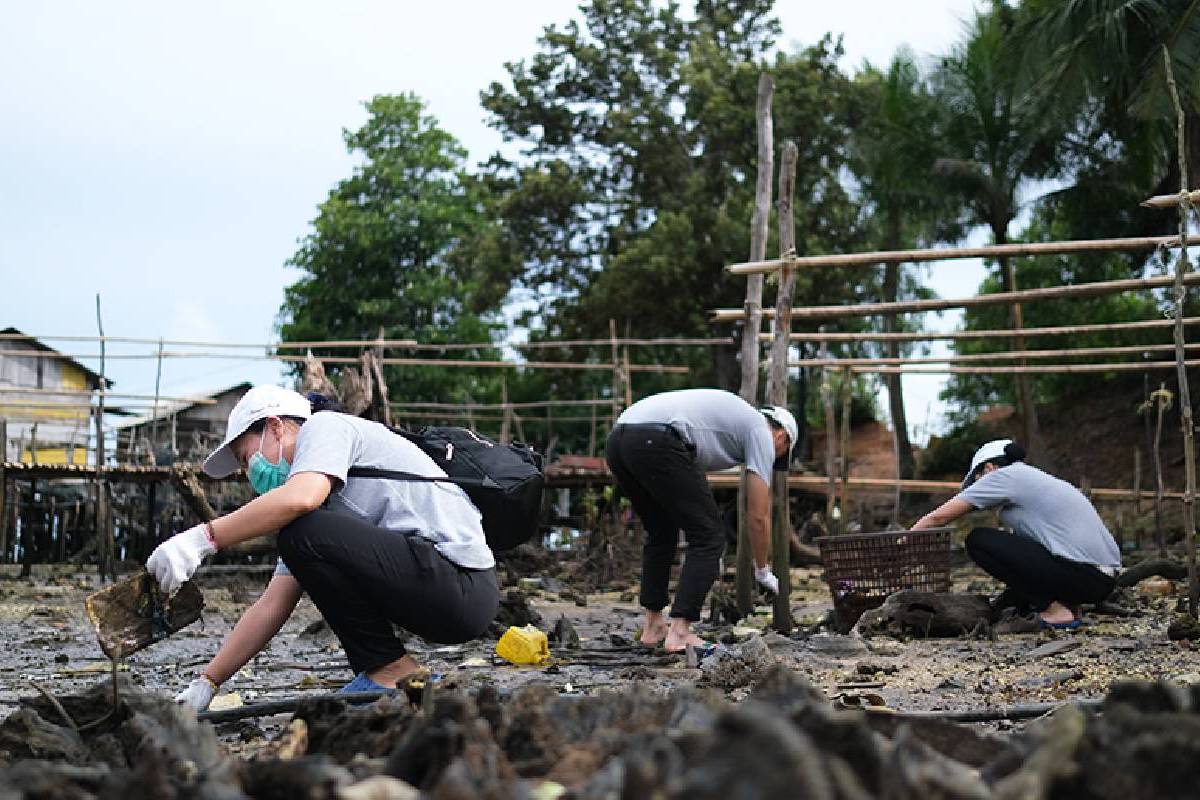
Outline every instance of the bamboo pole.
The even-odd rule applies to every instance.
[[[104,423],[106,386],[105,369],[105,345],[100,296],[97,292],[96,299],[96,319],[100,338],[100,370],[98,400],[95,416],[96,432],[97,496],[97,534],[100,556],[100,567],[99,572],[102,579],[107,575],[115,581],[115,566],[113,559],[115,552],[114,532],[107,488],[107,484],[104,480],[105,439]]]
[[[1141,509],[1140,493],[1141,487],[1141,477],[1142,467],[1141,450],[1139,446],[1135,445],[1134,450],[1134,468],[1133,489],[1135,497],[1135,513],[1140,513]]]
[[[889,261],[912,263],[980,258],[1021,257],[1096,252],[1129,252],[1154,249],[1160,246],[1178,246],[1178,238],[1170,236],[1156,236],[1090,240],[1076,240],[1057,242],[1013,243],[975,247],[919,249],[808,256],[797,259],[797,268],[822,267],[870,266]],[[732,264],[725,269],[732,274],[747,275],[775,272],[786,265],[781,258]]]
[[[772,473],[772,493],[773,503],[771,564],[780,586],[773,603],[773,626],[780,634],[789,635],[793,627],[790,603],[791,588],[790,573],[791,527],[787,478],[790,462],[782,473]],[[767,397],[768,403],[786,408],[788,403],[788,353],[790,345],[789,334],[791,325],[790,312],[794,296],[796,271],[785,268],[779,276],[774,329],[775,338],[771,345]],[[776,210],[781,255],[795,254],[795,221],[793,209],[798,148],[794,141],[788,139],[783,145],[779,171]]]
[[[840,503],[843,526],[849,523],[848,488],[850,450],[851,413],[852,401],[852,382],[849,370],[843,369],[841,373],[841,425],[839,449],[840,453],[839,469],[841,474]]]
[[[387,349],[425,350],[438,352],[477,349],[511,347],[515,349],[543,349],[606,346],[611,342],[610,338],[542,341],[532,342],[497,341],[442,343],[421,343],[414,340],[338,340],[301,342],[249,343],[211,342],[124,337],[102,337],[105,342],[116,343],[166,345],[184,347],[205,347],[223,349],[285,350],[318,348],[335,349],[358,349],[382,344]],[[618,344],[636,346],[705,346],[734,344],[732,337],[658,337],[654,338],[618,338]],[[101,342],[101,336],[38,336],[22,333],[0,333],[0,340],[68,341],[86,343]]]
[[[501,385],[501,392],[502,400],[501,404],[502,412],[502,423],[500,437],[500,442],[506,444],[511,442],[512,406],[508,403],[507,381],[505,376],[502,376]]]
[[[1177,367],[1176,362],[1158,361],[1156,362],[1130,362],[1087,364],[1067,364],[1014,366],[1010,365],[998,366],[950,366],[942,367],[921,365],[907,366],[849,367],[853,372],[867,374],[1022,374],[1056,374],[1141,371],[1150,370],[1173,369]],[[1187,366],[1200,366],[1200,360],[1191,360],[1186,362]]]
[[[1019,335],[1031,337],[1037,337],[1148,330],[1171,327],[1176,323],[1169,319],[1130,322],[1047,327],[1025,328],[1019,334],[1011,329],[969,330],[942,332],[824,332],[820,333],[794,332],[790,335],[792,341],[807,341],[836,343],[865,342],[906,342],[955,341],[1006,338],[1014,338]],[[1189,317],[1184,320],[1184,324],[1189,326],[1200,324],[1200,317]],[[761,334],[760,339],[767,342],[771,337],[767,334]]]
[[[897,358],[881,357],[819,359],[803,359],[790,362],[788,366],[833,367],[971,363],[997,360],[1067,358],[1092,356],[1133,355],[1153,352],[1174,351],[1176,346],[1172,344],[1147,345],[1020,351],[1008,351],[948,356],[916,357],[901,357]],[[1200,350],[1200,343],[1184,345],[1189,350]]]
[[[1143,207],[1162,209],[1179,207],[1185,203],[1194,206],[1200,204],[1200,189],[1188,192],[1185,188],[1183,192],[1174,194],[1153,196],[1139,204]]]
[[[611,364],[596,362],[527,361],[523,362],[492,360],[398,358],[383,358],[378,361],[384,365],[436,367],[531,369],[610,370]],[[182,353],[169,351],[161,354],[161,358],[180,358],[255,361],[281,361],[287,363],[305,363],[309,359],[305,356],[265,355],[261,356],[214,353]],[[78,354],[50,353],[36,350],[10,351],[4,354],[36,358],[50,358],[72,360],[101,358],[99,354]],[[669,374],[687,374],[689,367],[658,364],[631,364],[630,369],[634,372],[651,372]],[[345,356],[322,356],[313,358],[323,364],[360,364],[361,358]],[[159,358],[159,354],[154,352],[142,354],[109,354],[108,359],[135,360],[151,360]]]
[[[1152,394],[1151,399],[1156,410],[1156,421],[1154,434],[1152,455],[1155,471],[1156,486],[1154,498],[1155,541],[1161,558],[1166,556],[1166,545],[1162,511],[1163,491],[1163,479],[1160,446],[1164,413],[1171,405],[1173,398],[1170,392],[1166,389],[1165,384],[1160,384],[1160,388]]]
[[[757,157],[755,201],[751,225],[751,260],[765,258],[768,236],[774,162],[772,105],[775,81],[767,72],[759,75],[756,106]],[[762,294],[763,278],[761,274],[748,277],[743,312],[745,323],[741,344],[741,370],[740,395],[747,403],[757,406],[759,362],[759,336],[762,318]],[[750,473],[742,466],[737,505],[737,552],[735,582],[736,605],[742,614],[749,614],[753,609],[754,583],[747,500]]]
[[[611,344],[612,396],[612,413],[615,420],[621,412],[621,376],[619,356],[619,346],[617,342],[616,323],[615,319],[610,318],[609,325]]]
[[[0,395],[9,394],[62,397],[71,398],[92,398],[96,393],[91,390],[63,390],[28,388],[0,387]],[[208,405],[217,403],[210,397],[196,397],[192,396],[170,397],[160,396],[156,399],[160,402],[183,402]],[[107,392],[105,396],[109,399],[156,400],[155,395],[148,395]],[[6,356],[13,351],[5,351]]]
[[[611,406],[611,402],[607,400],[595,399],[589,400],[553,400],[507,403],[503,401],[499,403],[478,403],[408,402],[396,401],[391,404],[393,409],[404,410],[461,410],[469,408],[476,410],[501,410],[505,408],[520,409],[541,409],[548,406],[559,407]],[[502,379],[502,398],[507,396],[506,380]]]
[[[831,370],[822,370],[820,393],[824,413],[826,446],[825,462],[827,486],[826,491],[826,507],[825,516],[829,534],[837,533],[836,503],[835,438],[836,425],[832,386],[830,378]]]
[[[8,484],[6,466],[8,459],[7,421],[4,417],[0,417],[0,563],[3,563],[8,541],[7,532],[7,506]]]
[[[1184,282],[1191,264],[1188,255],[1188,226],[1192,200],[1188,187],[1188,172],[1185,116],[1178,94],[1168,49],[1164,44],[1162,49],[1167,81],[1177,120],[1177,145],[1180,188],[1178,207],[1179,225],[1178,245],[1180,249],[1175,268],[1173,290],[1176,354],[1180,416],[1183,438],[1186,483],[1183,504],[1184,540],[1187,551],[1189,590],[1189,612],[1194,617],[1197,613],[1197,603],[1200,598],[1200,576],[1197,571],[1194,502],[1196,487],[1196,474],[1193,418],[1186,362],[1184,330],[1182,322],[1187,295]]]
[[[984,294],[965,298],[916,300],[891,303],[869,303],[810,307],[793,309],[794,319],[835,319],[897,313],[911,313],[1018,303],[1032,301],[1077,298],[1169,287],[1173,285],[1175,279],[1170,276],[1150,278],[1128,279]],[[711,314],[713,322],[729,322],[744,318],[745,312],[738,309],[718,309]],[[1189,286],[1200,282],[1200,274],[1190,274],[1183,277],[1183,282]],[[773,315],[773,310],[762,312]]]

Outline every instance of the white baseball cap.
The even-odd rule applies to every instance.
[[[987,442],[978,449],[972,459],[970,467],[963,479],[961,486],[964,490],[973,483],[973,476],[978,468],[983,464],[994,459],[1011,455],[1007,451],[1008,446],[1013,444],[1013,439],[999,439]]]
[[[761,413],[784,429],[789,436],[789,449],[788,454],[789,458],[798,438],[798,426],[793,414],[785,408],[780,406],[765,406],[759,409]]]
[[[225,437],[222,443],[204,462],[202,471],[215,478],[225,477],[239,470],[241,466],[231,447],[232,442],[257,421],[272,417],[294,417],[307,420],[311,415],[311,402],[296,391],[272,385],[259,385],[248,390],[230,412]]]

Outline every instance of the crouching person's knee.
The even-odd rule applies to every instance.
[[[325,515],[333,513],[322,509],[318,509],[296,518],[278,531],[277,538],[277,547],[280,556],[286,563],[308,547],[313,536],[324,528]]]
[[[997,536],[1003,534],[995,529],[983,527],[977,527],[972,530],[966,538],[964,545],[968,555],[978,563],[980,554],[991,552],[993,548],[993,544]]]

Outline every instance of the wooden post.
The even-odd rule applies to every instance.
[[[840,458],[840,467],[841,479],[840,502],[843,527],[849,524],[848,486],[850,453],[850,428],[852,389],[853,384],[849,370],[843,369],[841,373],[841,407]]]
[[[1155,531],[1155,540],[1160,558],[1166,558],[1166,547],[1162,516],[1163,486],[1162,467],[1160,451],[1160,446],[1164,411],[1170,407],[1172,396],[1163,383],[1158,390],[1152,393],[1151,397],[1156,409],[1156,421],[1152,457],[1154,462],[1156,482],[1154,509]]]
[[[788,469],[773,474],[772,487],[773,508],[772,521],[772,567],[780,585],[773,604],[773,627],[782,634],[789,635],[793,626],[790,604],[790,548],[792,532],[787,481]],[[767,388],[767,399],[770,404],[787,408],[788,370],[788,354],[790,343],[791,314],[796,278],[796,270],[785,268],[779,276],[779,287],[776,299],[776,311]],[[783,146],[779,172],[776,210],[781,256],[785,257],[795,253],[795,227],[793,205],[798,147],[789,139]]]
[[[1197,612],[1197,603],[1200,598],[1200,576],[1197,571],[1194,503],[1196,488],[1196,473],[1193,418],[1186,364],[1184,326],[1183,321],[1187,295],[1184,278],[1190,267],[1188,252],[1188,225],[1192,202],[1189,190],[1185,116],[1179,98],[1168,49],[1165,44],[1162,48],[1168,86],[1177,118],[1177,149],[1180,174],[1179,221],[1179,245],[1181,249],[1176,262],[1173,292],[1174,338],[1178,380],[1179,402],[1185,465],[1185,487],[1183,501],[1184,542],[1186,547],[1189,585],[1189,613],[1195,617]]]
[[[106,349],[101,310],[100,295],[96,294],[96,317],[100,339],[100,371],[98,401],[95,417],[96,439],[96,483],[97,505],[96,509],[97,543],[100,557],[99,572],[102,579],[107,575],[115,580],[115,566],[114,562],[115,548],[114,534],[104,473],[105,459],[105,437],[104,424],[106,387],[105,366]]]
[[[628,345],[623,348],[623,366],[625,407],[629,407],[633,403],[632,384],[632,372],[630,368],[629,351]]]
[[[612,412],[614,420],[620,415],[622,409],[621,404],[622,391],[621,370],[621,365],[619,357],[619,349],[615,319],[610,318],[609,323],[613,377],[612,382]]]
[[[832,370],[826,367],[822,372],[820,394],[824,411],[826,442],[825,464],[827,477],[826,506],[825,518],[829,533],[833,534],[838,532],[838,521],[835,517],[836,509],[836,481],[837,475],[835,467],[836,441],[836,423],[831,376]],[[822,344],[822,352],[827,355],[827,347]]]
[[[502,420],[500,438],[501,443],[507,443],[511,442],[511,432],[512,410],[508,401],[507,384],[506,377],[502,375],[501,382]]]
[[[589,435],[588,456],[594,456],[596,451],[597,421],[597,415],[596,404],[594,403],[590,406],[591,416]],[[593,400],[596,400],[595,396],[593,394]]]
[[[7,545],[7,493],[8,485],[6,467],[8,456],[7,422],[5,418],[0,417],[0,563],[3,563]]]
[[[1141,508],[1141,452],[1140,447],[1135,445],[1134,454],[1134,477],[1133,481],[1134,501],[1134,508],[1135,514],[1140,514]]]
[[[757,148],[757,169],[755,202],[751,228],[751,260],[762,260],[766,255],[772,188],[773,162],[773,136],[772,107],[774,84],[772,77],[764,72],[759,77],[756,108]],[[750,276],[747,280],[745,307],[745,326],[742,334],[740,395],[748,404],[757,405],[758,388],[759,348],[758,338],[761,326],[762,274]],[[744,615],[753,610],[754,580],[747,507],[747,483],[749,476],[742,466],[738,500],[738,542],[735,585],[737,607]]]

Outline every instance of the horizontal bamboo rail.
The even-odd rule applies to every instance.
[[[98,336],[35,336],[23,333],[0,333],[0,340],[25,341],[63,341],[87,343],[114,343],[227,349],[286,350],[323,348],[372,348],[444,351],[487,348],[542,349],[570,347],[611,346],[614,342],[612,338],[525,342],[505,342],[487,341],[463,343],[431,343],[405,339],[345,340],[256,343],[212,342],[184,340],[164,340],[134,337]],[[621,346],[705,346],[734,344],[732,338],[661,337],[657,338],[618,338],[615,343]]]
[[[1181,204],[1182,196],[1181,192],[1173,194],[1161,195],[1154,196],[1140,203],[1141,207],[1152,208],[1174,208]],[[1188,204],[1193,206],[1200,205],[1200,190],[1194,190],[1186,194]]]
[[[612,363],[584,362],[543,362],[539,361],[517,362],[498,360],[434,359],[406,358],[381,358],[378,362],[387,365],[435,367],[590,370],[611,371],[613,367]],[[137,360],[173,359],[178,358],[228,360],[263,360],[302,363],[308,361],[308,356],[265,355],[261,356],[215,353],[172,352],[141,354],[106,354],[106,359]],[[25,351],[3,350],[0,354],[37,358],[82,359],[100,359],[100,354],[70,354],[32,350]],[[685,366],[631,363],[622,367],[634,372],[649,372],[673,374],[686,374],[690,369]],[[359,357],[325,356],[313,356],[314,359],[324,364],[360,364]]]
[[[960,374],[966,375],[981,374],[1057,374],[1080,373],[1133,372],[1155,370],[1176,369],[1178,365],[1173,361],[1157,361],[1155,362],[1125,362],[1106,364],[1084,364],[973,366],[950,366],[942,367],[921,365],[907,366],[861,366],[848,368],[853,372],[863,374]],[[1189,360],[1184,363],[1189,367],[1200,366],[1200,360]]]
[[[944,332],[802,332],[793,332],[790,336],[792,341],[840,343],[877,341],[882,342],[899,342],[952,341],[1001,338],[1033,337],[1135,331],[1172,328],[1174,320],[1162,319],[1120,323],[1111,323],[1013,329],[967,330]],[[1183,320],[1186,326],[1200,325],[1200,317],[1190,317]],[[770,341],[772,334],[760,334],[760,341]]]
[[[394,402],[389,405],[396,410],[413,409],[487,410],[520,409],[556,407],[612,407],[611,399],[587,400],[558,400],[502,403],[450,403],[428,402]]]
[[[951,309],[1013,304],[1033,301],[1076,298],[1170,287],[1175,279],[1170,276],[1151,278],[1127,279],[977,295],[963,298],[918,300],[893,302],[849,304],[826,306],[799,307],[792,310],[793,319],[830,319],[902,313],[939,311]],[[711,313],[715,323],[741,320],[745,314],[744,309],[718,309]],[[1194,272],[1183,277],[1186,285],[1200,284],[1200,273]],[[764,309],[762,314],[773,317],[774,309]]]
[[[1150,352],[1173,352],[1176,347],[1172,344],[1153,345],[1018,351],[1011,351],[945,356],[901,357],[823,358],[803,359],[789,361],[788,367],[841,367],[928,364],[950,364],[1000,360],[1028,359],[1069,358],[1092,356],[1133,355]],[[1188,350],[1200,350],[1200,343],[1185,345]]]
[[[850,477],[848,482],[851,489],[862,490],[894,490],[898,483],[902,491],[912,493],[926,493],[934,495],[953,495],[961,492],[961,484],[956,481],[941,481],[908,479],[899,481],[887,478],[861,478]],[[788,487],[822,494],[826,491],[828,481],[825,476],[799,475],[788,475]],[[1092,488],[1089,493],[1093,499],[1118,501],[1135,500],[1135,492],[1125,489],[1103,488]],[[709,473],[708,478],[709,484],[715,488],[738,488],[738,478],[734,473]],[[1166,492],[1163,497],[1177,499],[1183,497],[1181,492]],[[1141,491],[1141,499],[1153,499],[1154,491]]]
[[[1179,244],[1178,236],[1158,236],[1055,242],[1024,243],[958,248],[938,248],[821,255],[738,263],[728,266],[727,271],[733,274],[744,275],[774,272],[786,266],[791,268],[877,265],[891,262],[912,263],[979,258],[1019,257],[1094,252],[1128,252],[1153,249],[1161,246],[1178,248]]]
[[[178,397],[132,394],[116,393],[106,390],[105,395],[108,399],[116,398],[127,400],[157,400],[161,403],[172,402],[184,402],[196,404],[216,404],[215,400],[210,397],[196,397],[186,396]],[[0,395],[7,394],[29,394],[47,396],[60,396],[68,398],[84,398],[96,395],[98,391],[74,390],[63,390],[28,388],[0,387]],[[0,397],[0,405],[4,402]]]
[[[903,492],[937,495],[954,495],[962,489],[957,481],[898,480],[883,478],[851,478],[847,481],[852,490],[894,490],[898,483]],[[17,462],[5,462],[2,467],[10,479],[78,479],[95,477],[96,469],[93,465],[33,464]],[[104,468],[105,478],[112,481],[129,482],[162,481],[170,480],[178,467],[149,466],[110,464]],[[787,480],[788,488],[822,494],[827,488],[827,477],[790,474]],[[547,486],[574,485],[582,481],[606,483],[611,482],[611,477],[605,469],[589,475],[570,475],[548,480]],[[1126,489],[1092,488],[1089,495],[1094,499],[1109,501],[1125,501],[1135,499],[1135,492]],[[717,472],[706,475],[712,488],[737,489],[739,484],[739,475],[729,472]],[[219,479],[211,478],[195,468],[195,476],[206,483],[241,479],[241,472]],[[1163,498],[1178,499],[1183,496],[1181,492],[1165,492]],[[1141,491],[1141,499],[1154,499],[1154,491]]]

